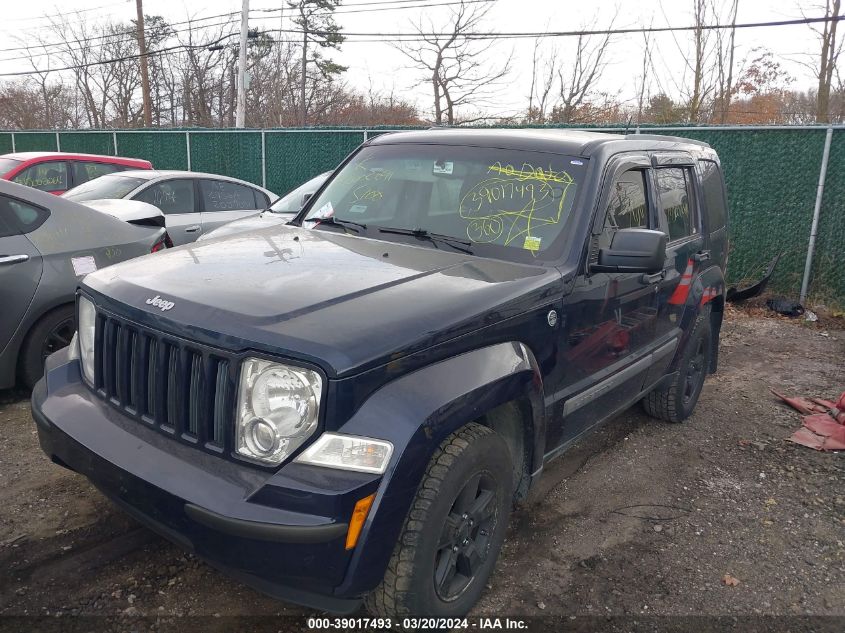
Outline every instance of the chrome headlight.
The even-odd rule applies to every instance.
[[[77,326],[79,346],[79,355],[82,368],[83,376],[90,384],[94,384],[94,352],[96,317],[96,311],[93,303],[85,297],[80,295],[78,303]]]
[[[236,437],[236,451],[241,456],[268,464],[279,464],[314,433],[317,426],[322,388],[322,379],[315,371],[254,358],[248,358],[242,364],[239,389]]]

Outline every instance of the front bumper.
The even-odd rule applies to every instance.
[[[78,362],[61,352],[49,358],[46,375],[33,390],[32,409],[42,449],[55,462],[86,476],[98,489],[142,523],[240,581],[277,598],[342,614],[354,611],[360,605],[360,596],[338,595],[334,589],[344,583],[352,552],[345,549],[347,522],[357,500],[376,491],[380,477],[289,463],[274,474],[233,463],[180,444],[120,414],[81,383]]]

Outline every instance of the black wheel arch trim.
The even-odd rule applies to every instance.
[[[186,503],[184,507],[185,514],[193,520],[212,529],[237,537],[268,541],[273,541],[293,543],[317,543],[330,541],[345,536],[348,530],[348,523],[337,523],[309,526],[295,526],[251,521],[228,517],[191,503]]]
[[[373,427],[383,429],[385,420],[391,420],[392,434],[395,450],[347,571],[346,580],[336,590],[337,595],[359,595],[375,588],[381,580],[391,553],[390,548],[370,546],[371,542],[395,542],[431,455],[444,438],[465,424],[478,419],[485,413],[504,403],[516,400],[526,400],[530,406],[533,439],[529,473],[541,468],[545,445],[545,414],[542,375],[535,356],[528,346],[518,341],[509,341],[478,348],[432,364],[403,376],[377,390],[338,431],[344,433],[373,436]]]

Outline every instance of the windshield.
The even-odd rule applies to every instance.
[[[103,176],[82,184],[65,193],[63,197],[79,202],[91,200],[108,199],[121,199],[136,188],[147,181],[146,179],[115,175]]]
[[[270,211],[277,213],[295,213],[299,212],[307,201],[323,183],[332,172],[326,172],[311,179],[290,192],[278,200],[270,207]]]
[[[21,161],[13,159],[5,158],[0,158],[0,175],[5,175],[13,169],[21,165]]]
[[[310,207],[305,219],[312,222],[331,215],[338,223],[315,224],[315,229],[334,230],[343,221],[366,225],[360,232],[368,236],[438,247],[439,243],[379,230],[385,228],[400,229],[444,235],[469,242],[469,248],[474,254],[527,261],[537,258],[549,259],[556,255],[585,169],[586,160],[556,154],[506,149],[441,145],[397,144],[366,147],[341,169]]]

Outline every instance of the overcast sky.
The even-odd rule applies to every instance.
[[[615,15],[614,27],[692,25],[692,0],[522,0],[496,0],[487,18],[486,31],[536,31],[607,27]],[[415,101],[426,115],[431,109],[428,86],[417,86],[417,73],[407,69],[405,59],[385,42],[347,42],[331,57],[350,68],[344,77],[351,87],[395,92]],[[738,30],[738,63],[759,47],[767,48],[795,79],[794,88],[812,87],[813,75],[798,61],[819,50],[817,38],[807,25]],[[430,18],[437,24],[447,25],[450,7],[407,8],[402,4],[421,4],[425,1],[376,4],[387,0],[347,0],[338,11],[337,20],[346,32],[387,33],[410,32],[410,22]],[[492,115],[510,115],[525,110],[530,83],[534,39],[515,39],[497,43],[490,53],[492,63],[513,55],[511,76],[485,111]],[[634,102],[643,55],[642,35],[619,35],[611,42],[610,64],[601,78],[599,89],[620,95],[621,100]],[[4,0],[0,32],[0,50],[21,45],[15,38],[43,34],[44,16],[59,13],[57,0],[27,0],[23,2]],[[677,85],[682,83],[685,66],[679,48],[689,50],[691,33],[654,34],[653,58],[658,77],[652,83],[651,92],[677,93]],[[791,19],[821,15],[821,11],[812,0],[739,0],[738,23]],[[145,13],[177,21],[240,10],[242,0],[144,0]],[[72,5],[82,19],[127,21],[135,17],[135,0],[72,0],[60,3],[65,11]],[[543,48],[558,47],[564,61],[572,44],[571,38],[544,39]],[[278,12],[269,19],[250,19],[250,26],[271,29],[279,28]],[[251,0],[250,9],[277,9],[284,3],[279,0]],[[28,69],[26,62],[0,61],[0,73]],[[1,52],[4,60],[19,53]],[[441,4],[450,0],[430,0],[430,4]],[[284,29],[292,26],[285,15]]]

